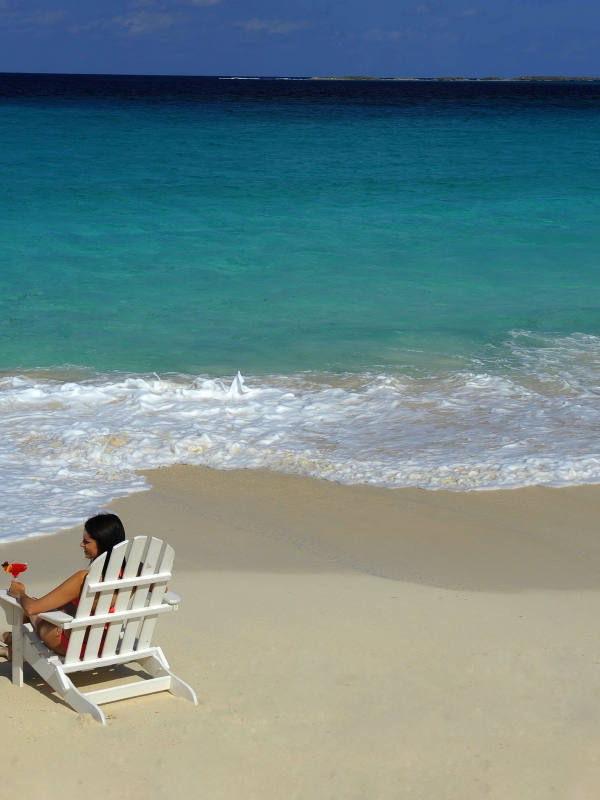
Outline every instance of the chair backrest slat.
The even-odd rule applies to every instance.
[[[94,594],[88,594],[87,588],[89,584],[101,580],[106,554],[102,554],[92,563],[84,584],[80,598],[79,604],[75,618],[89,616],[91,612],[95,596]],[[73,630],[70,637],[65,659],[66,664],[74,663],[81,660],[81,652],[84,639],[86,633],[86,629]]]
[[[83,661],[95,660],[98,656],[99,650],[106,632],[104,622],[88,626],[88,636],[85,646]],[[118,579],[122,570],[129,542],[125,541],[115,546],[112,551],[111,557],[104,576],[104,581],[114,581]],[[94,592],[96,597],[94,615],[104,615],[108,613],[112,605],[115,590],[111,588],[107,590]]]
[[[147,541],[147,536],[136,536],[131,543],[131,548],[127,557],[127,562],[123,574],[123,578],[127,579],[135,577],[138,573],[143,554]],[[103,656],[114,656],[118,645],[123,626],[123,621],[110,623],[107,632],[102,652]],[[115,604],[115,611],[124,611],[128,608],[133,589],[129,588],[118,592],[117,598]]]
[[[143,650],[149,647],[158,615],[149,615],[143,620],[138,639],[138,649]],[[167,580],[162,580],[153,585],[148,604],[150,606],[160,605],[167,587]],[[166,545],[160,564],[157,570],[160,573],[170,573],[171,571],[174,559],[174,550],[170,545]]]
[[[159,559],[163,544],[162,540],[153,537],[150,542],[140,574],[145,576],[159,572]],[[122,655],[130,652],[134,652],[136,640],[141,621],[141,617],[136,617],[132,613],[132,616],[126,624],[119,652]],[[130,607],[132,611],[136,609],[143,608],[147,603],[149,593],[147,584],[135,589],[132,602]]]
[[[107,554],[100,555],[92,564],[83,587],[76,616],[86,627],[72,629],[65,664],[92,662],[98,659],[131,653],[149,647],[158,614],[152,612],[143,617],[135,612],[149,606],[160,606],[170,577],[174,556],[173,548],[168,545],[164,547],[161,539],[139,536],[130,541],[125,541],[114,547],[103,578],[102,574]],[[112,611],[125,613],[125,618],[108,623],[106,618],[112,616]],[[99,616],[103,621],[87,623],[84,618]],[[149,583],[148,578],[156,574],[162,577],[155,583]],[[142,586],[135,583],[135,578],[145,578]],[[101,588],[103,582],[111,582],[111,588]],[[120,581],[128,582],[123,589],[117,588]]]

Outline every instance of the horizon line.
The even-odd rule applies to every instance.
[[[86,72],[59,72],[17,71],[0,71],[0,76],[19,75],[102,77],[175,78],[197,78],[231,80],[267,80],[338,81],[357,82],[361,81],[406,82],[600,82],[600,76],[542,75],[526,75],[509,77],[493,76],[470,77],[458,76],[414,77],[359,75],[304,76],[294,75],[239,75],[205,74],[157,73]]]

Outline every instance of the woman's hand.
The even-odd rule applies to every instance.
[[[20,582],[16,580],[13,580],[10,585],[9,592],[10,595],[18,600],[25,594],[25,586]]]

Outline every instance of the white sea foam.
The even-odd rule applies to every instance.
[[[197,464],[218,468],[261,467],[351,483],[457,490],[600,482],[600,338],[580,336],[532,342],[517,334],[502,353],[491,353],[488,365],[497,371],[464,372],[419,378],[387,375],[282,377],[235,379],[231,386],[209,378],[105,377],[67,382],[27,374],[0,379],[0,539],[7,540],[53,531],[81,520],[111,499],[147,487],[137,470],[178,463]]]

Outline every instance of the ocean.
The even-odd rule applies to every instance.
[[[463,490],[600,482],[600,84],[382,82],[2,74],[0,78],[0,541],[42,534],[79,522],[114,498],[148,486],[135,471],[179,462],[221,468],[260,467],[351,483]]]

